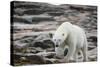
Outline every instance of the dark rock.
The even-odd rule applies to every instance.
[[[21,56],[19,55],[13,54],[13,59],[16,60],[20,60]]]
[[[32,22],[37,22],[48,21],[54,21],[56,20],[52,18],[54,17],[34,17],[33,19],[32,17]]]
[[[46,60],[46,64],[53,64],[53,62],[49,60]]]
[[[42,56],[34,55],[32,56],[28,56],[26,57],[28,61],[29,60],[32,64],[45,64],[45,61]]]
[[[25,14],[23,12],[25,11],[20,8],[16,8],[16,10],[15,8],[13,13],[14,15],[18,15],[21,16]]]
[[[50,59],[53,58],[54,58],[55,54],[53,53],[48,53],[45,57]]]
[[[24,23],[29,24],[33,23],[27,20],[22,18],[14,17],[13,20],[15,22]]]
[[[97,61],[97,59],[96,55],[92,56],[89,56],[89,61]]]
[[[21,59],[19,60],[21,64],[21,65],[32,64],[45,64],[46,63],[42,56],[34,55],[32,56],[25,56],[25,59]]]
[[[19,60],[19,61],[21,64],[49,64],[49,63],[53,63],[55,61],[55,59],[51,59],[51,58],[53,58],[54,55],[56,54],[54,52],[48,52],[48,53],[37,53],[37,54],[32,54],[32,53],[16,53],[14,54],[16,56],[17,59],[15,59],[17,61]],[[22,63],[23,61],[24,63]],[[15,62],[18,63],[18,62]],[[45,57],[46,57],[46,58]],[[48,57],[48,58],[47,58]],[[50,58],[50,59],[49,58]]]
[[[83,5],[85,6],[79,5],[81,6],[77,5],[79,6],[75,5],[71,5],[70,8],[71,9],[77,10],[80,11],[85,11],[83,10],[88,11],[93,11],[97,10],[97,7],[95,6],[87,6]]]
[[[54,48],[54,43],[52,41],[48,40],[44,40],[43,42],[39,41],[37,41],[31,44],[31,47],[39,47],[45,49],[50,48]]]
[[[14,1],[14,8],[22,8],[26,9],[33,8],[39,8],[42,7],[38,4],[40,3],[33,2],[35,3],[27,2],[22,2]]]
[[[50,38],[54,37],[53,36],[53,34],[51,33],[49,33]]]
[[[97,47],[95,46],[88,46],[88,50],[92,50],[93,49]]]
[[[55,47],[54,43],[50,40],[43,40],[44,45],[48,48],[54,48]]]
[[[90,37],[89,37],[92,41],[93,42],[97,42],[97,37],[96,36],[92,36]]]
[[[55,20],[52,16],[48,16],[42,15],[44,16],[38,15],[36,16],[15,16],[13,17],[13,21],[16,22],[22,23],[31,24],[35,22],[39,22],[42,21],[40,22],[47,21],[55,21]],[[36,10],[36,12],[37,12],[37,11]],[[30,13],[30,12],[29,11],[29,13]],[[38,11],[38,13],[39,13],[39,12]]]
[[[40,9],[29,9],[31,10],[27,10],[23,12],[23,14],[30,15],[38,15],[43,13],[46,12]]]
[[[59,16],[64,15],[64,12],[48,12],[49,15],[54,16]]]
[[[45,48],[43,42],[38,41],[33,43],[32,42],[31,47],[38,47]]]

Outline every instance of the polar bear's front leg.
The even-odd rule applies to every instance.
[[[76,50],[76,44],[74,43],[70,43],[69,46],[68,52],[66,56],[64,58],[66,61],[67,62],[71,61],[70,60],[73,56]]]
[[[75,62],[79,61],[78,60],[78,55],[79,49],[76,49],[74,54],[73,57]]]

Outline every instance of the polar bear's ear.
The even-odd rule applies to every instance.
[[[66,35],[64,34],[63,32],[62,36]]]

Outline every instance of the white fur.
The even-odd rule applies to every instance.
[[[56,31],[53,37],[53,42],[56,43],[54,44],[59,46],[60,47],[55,47],[56,54],[58,57],[62,57],[64,54],[65,45],[66,46],[68,46],[68,52],[66,56],[65,57],[66,61],[69,62],[67,61],[71,60],[71,59],[74,55],[74,57],[77,62],[77,53],[81,50],[83,54],[84,60],[85,61],[87,61],[87,41],[85,33],[83,29],[75,25],[72,25],[72,24],[68,22],[65,22],[61,24]]]

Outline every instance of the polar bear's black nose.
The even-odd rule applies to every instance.
[[[58,47],[58,45],[55,46]]]

